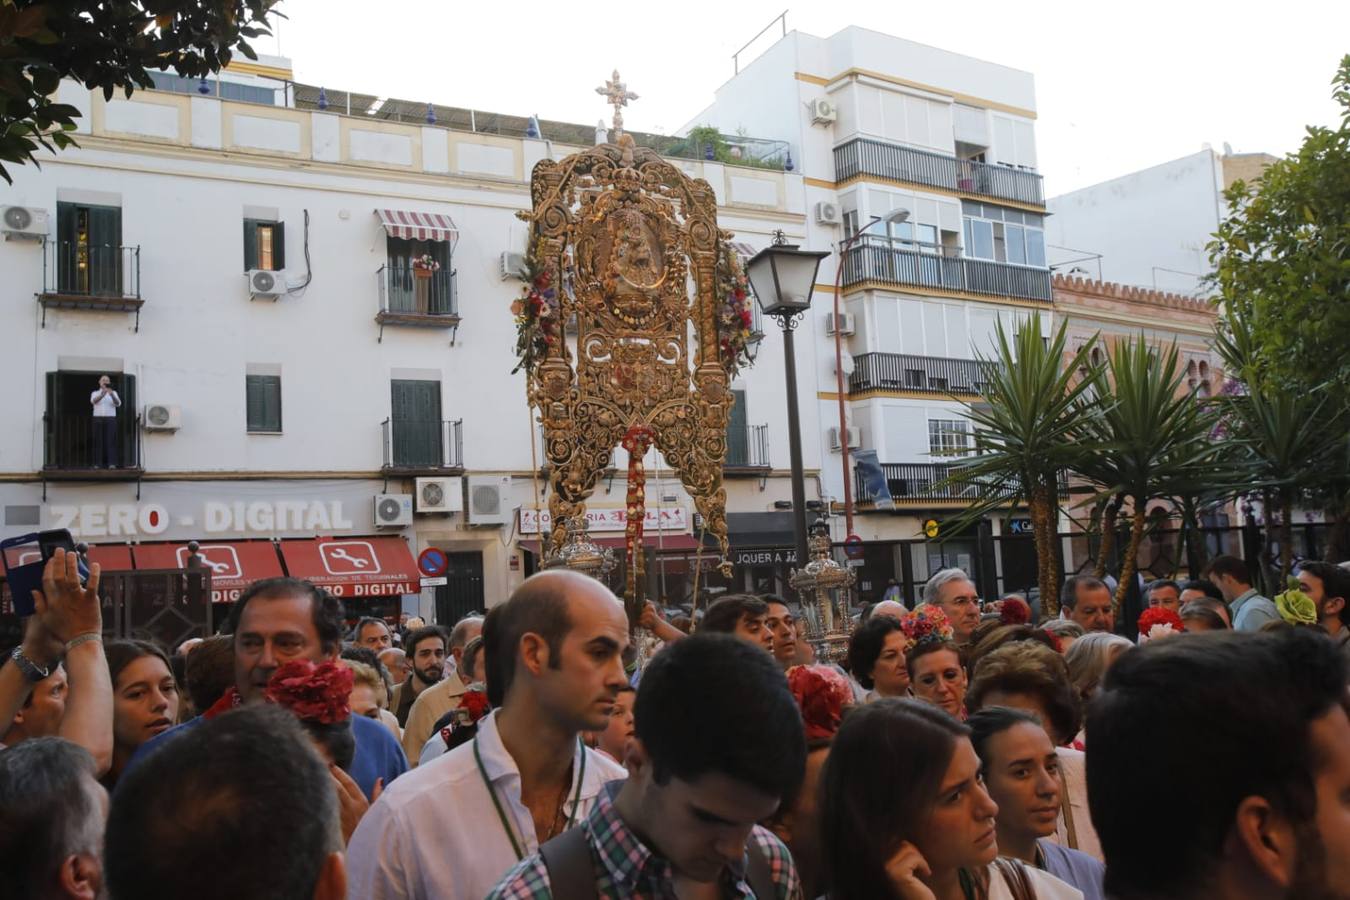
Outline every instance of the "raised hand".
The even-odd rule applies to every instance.
[[[89,633],[102,633],[101,607],[98,592],[100,565],[93,564],[87,584],[82,585],[78,570],[78,554],[58,547],[44,567],[42,591],[33,590],[36,613],[48,635],[63,644],[79,635]]]
[[[905,900],[935,900],[935,894],[920,879],[931,875],[931,870],[916,846],[909,842],[903,842],[886,865],[886,874],[896,895]]]

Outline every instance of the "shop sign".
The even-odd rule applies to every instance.
[[[1027,517],[1006,518],[1004,530],[1006,534],[1013,535],[1029,535],[1033,534],[1033,527],[1031,518]]]
[[[690,529],[686,507],[664,507],[659,509],[649,508],[645,509],[644,530],[647,535],[654,536],[660,531],[666,533],[686,533]],[[627,512],[625,508],[605,509],[587,509],[586,516],[590,533],[604,533],[625,532],[627,525]],[[551,516],[549,512],[526,507],[521,507],[519,515],[519,533],[524,534],[538,534],[541,518],[545,530],[551,530]]]
[[[795,548],[777,548],[775,549],[743,550],[732,550],[731,555],[731,563],[736,566],[755,566],[788,564],[795,565],[797,561]]]

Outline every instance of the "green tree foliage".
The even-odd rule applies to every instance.
[[[1226,313],[1239,316],[1250,326],[1255,341],[1247,364],[1260,376],[1295,392],[1332,387],[1344,395],[1350,392],[1350,353],[1345,352],[1350,331],[1350,54],[1343,59],[1333,83],[1333,96],[1343,111],[1339,128],[1310,127],[1298,152],[1269,166],[1255,184],[1235,182],[1225,196],[1234,213],[1221,225],[1210,247],[1213,280]]]
[[[61,78],[74,78],[90,89],[101,89],[107,99],[120,89],[130,96],[134,89],[154,86],[148,70],[173,70],[188,78],[216,72],[228,63],[236,50],[252,60],[257,57],[247,40],[270,33],[266,22],[277,0],[0,0],[0,177],[13,182],[5,164],[36,163],[40,147],[53,152],[72,145],[79,110],[54,98]]]

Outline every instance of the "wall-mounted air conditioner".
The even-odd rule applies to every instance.
[[[463,510],[463,492],[462,479],[458,477],[429,477],[416,479],[415,486],[416,514],[450,513]]]
[[[177,431],[181,426],[181,410],[179,406],[166,404],[147,404],[144,409],[143,422],[143,428],[147,431],[155,431],[170,432]]]
[[[409,494],[375,494],[374,499],[374,517],[376,526],[384,528],[404,527],[413,524],[413,496]]]
[[[855,426],[850,426],[846,428],[849,449],[858,449],[861,445],[861,429]],[[832,427],[829,429],[830,449],[837,451],[841,449],[841,444],[839,438],[839,431],[838,427]]]
[[[279,271],[265,270],[251,270],[246,273],[251,298],[261,298],[274,299],[284,293],[283,273]]]
[[[811,100],[809,104],[809,111],[813,124],[830,124],[835,122],[837,118],[837,110],[833,101],[829,98],[822,97]]]
[[[831,312],[827,314],[826,321],[826,331],[828,335],[834,335],[837,329],[842,336],[852,336],[855,332],[855,321],[854,314],[845,312],[839,315],[837,323],[835,314]]]
[[[17,206],[0,207],[0,228],[4,233],[7,240],[13,238],[37,240],[47,237],[49,218],[46,209]]]
[[[470,525],[500,525],[509,524],[513,515],[510,492],[511,480],[509,476],[493,476],[491,477],[469,477],[468,482],[468,521]]]

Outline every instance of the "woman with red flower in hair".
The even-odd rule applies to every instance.
[[[846,708],[853,703],[853,690],[846,677],[836,668],[823,665],[793,666],[786,673],[790,689],[802,713],[808,752],[803,779],[795,795],[784,798],[777,813],[763,824],[777,835],[788,847],[796,864],[803,888],[802,897],[813,898],[824,893],[822,848],[820,843],[818,806],[820,777],[828,756],[832,740],[839,728]]]
[[[946,616],[939,607],[925,605],[907,614],[900,622],[910,641],[905,656],[912,693],[919,699],[941,708],[960,721],[966,718],[964,701],[968,680],[962,651],[953,639],[953,630]]]

